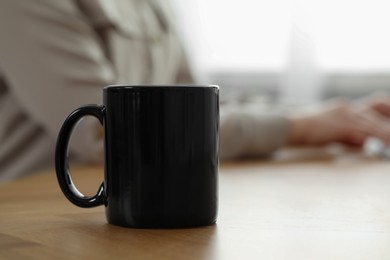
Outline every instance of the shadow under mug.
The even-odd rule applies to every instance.
[[[101,205],[105,205],[107,221],[114,225],[143,228],[174,228],[210,225],[216,222],[218,199],[218,153],[219,131],[219,86],[163,85],[140,85],[130,86],[108,86],[103,89],[103,105],[89,105],[78,108],[67,117],[58,135],[55,159],[57,178],[64,195],[75,205],[87,208]],[[95,196],[85,196],[78,191],[72,180],[68,165],[68,149],[70,137],[75,126],[84,116],[94,116],[100,121],[104,128],[105,164],[104,180]]]

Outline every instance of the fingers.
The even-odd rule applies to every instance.
[[[350,127],[351,132],[347,134],[349,139],[358,140],[355,142],[360,142],[366,138],[370,136],[376,137],[380,139],[387,144],[390,144],[390,122],[389,118],[385,116],[381,113],[376,110],[372,109],[367,109],[365,110],[358,110],[356,111],[351,123],[352,123],[351,128]]]
[[[315,113],[303,116],[299,119],[306,124],[301,124],[301,138],[294,143],[298,144],[315,145],[336,142],[342,142],[351,145],[362,145],[368,137],[376,137],[385,143],[390,145],[390,102],[377,100],[375,103],[352,103],[344,102],[330,105]]]
[[[353,102],[355,105],[359,105],[363,107],[367,107],[376,111],[387,117],[390,117],[390,97],[387,92],[377,92],[370,95],[360,99],[356,100]]]
[[[346,139],[342,140],[343,143],[354,146],[362,146],[365,142],[365,140],[369,137],[365,131],[353,131],[348,135]]]
[[[383,115],[387,117],[390,117],[390,100],[387,98],[383,98],[375,101],[369,106],[376,111],[377,111]]]

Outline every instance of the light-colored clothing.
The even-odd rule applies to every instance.
[[[174,16],[165,0],[63,0],[59,1],[47,0],[2,0],[0,6],[0,180],[12,179],[45,167],[53,167],[56,137],[64,118],[73,110],[81,105],[102,102],[102,87],[113,84],[158,84],[191,83],[192,79],[183,48],[173,26]],[[271,152],[284,144],[288,130],[288,121],[280,115],[260,114],[251,110],[242,111],[235,104],[221,108],[221,158],[235,158],[247,155],[258,155]],[[70,153],[76,160],[87,162],[103,160],[102,142],[95,133],[98,128],[96,120],[85,120],[73,135]]]

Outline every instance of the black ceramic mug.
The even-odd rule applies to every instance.
[[[75,205],[88,208],[101,205],[105,205],[107,219],[109,223],[122,226],[145,228],[170,228],[209,225],[215,223],[217,214],[218,145],[219,137],[219,86],[182,86],[176,85],[142,86],[109,86],[103,89],[103,105],[90,105],[81,107],[72,112],[65,121],[58,136],[55,160],[58,182],[65,196]],[[105,178],[96,195],[89,197],[80,193],[71,180],[67,155],[70,136],[76,123],[85,116],[95,116],[102,124],[104,129],[105,159]]]

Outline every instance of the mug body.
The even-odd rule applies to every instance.
[[[108,222],[115,225],[144,228],[169,228],[208,225],[215,223],[217,214],[218,192],[218,152],[219,130],[219,88],[215,86],[150,86],[142,85],[140,86],[109,86],[104,89],[103,94],[104,113],[103,122],[105,133],[105,179],[104,184],[106,215]]]

